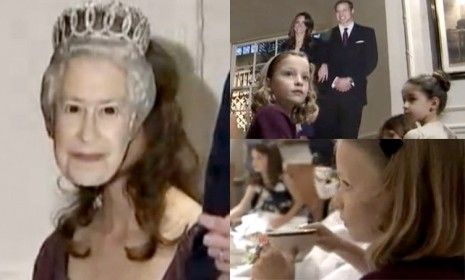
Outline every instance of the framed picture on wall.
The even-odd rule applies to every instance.
[[[465,0],[432,0],[433,15],[435,18],[437,38],[439,65],[443,70],[454,78],[465,78]]]

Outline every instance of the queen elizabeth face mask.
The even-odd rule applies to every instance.
[[[91,57],[81,56],[69,60],[66,66],[63,79],[62,91],[55,104],[54,149],[56,161],[64,176],[75,185],[87,187],[95,187],[106,183],[114,176],[119,169],[124,158],[130,141],[130,131],[132,114],[128,99],[126,87],[126,74],[123,69],[108,60]]]

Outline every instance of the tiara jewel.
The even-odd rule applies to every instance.
[[[141,55],[144,55],[149,45],[150,31],[150,27],[147,19],[138,8],[124,5],[122,3],[113,1],[105,4],[92,1],[80,6],[66,9],[58,18],[54,26],[53,33],[53,45],[56,50],[60,45],[65,44],[72,38],[96,38],[126,41],[134,44],[137,48]]]

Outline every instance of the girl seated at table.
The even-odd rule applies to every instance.
[[[371,243],[367,250],[362,249],[353,243],[341,238],[320,224],[312,224],[307,227],[316,229],[316,245],[325,250],[339,255],[363,274],[362,279],[465,279],[465,250],[464,188],[465,182],[465,140],[445,140],[441,141],[425,140],[420,141],[404,140],[343,140],[338,143],[336,151],[336,161],[341,184],[335,198],[335,204],[341,213],[341,217],[351,236],[355,241]],[[263,252],[254,266],[253,279],[294,279],[292,258],[285,258],[280,252],[268,247]],[[270,267],[279,267],[280,269],[271,271]]]
[[[279,214],[279,216],[271,220],[270,224],[271,228],[278,228],[292,219],[298,212],[301,208],[303,204],[290,185],[286,186],[282,179],[283,175],[282,160],[279,150],[276,145],[257,144],[251,151],[253,172],[250,177],[246,192],[239,204],[232,209],[230,213],[231,220],[237,219],[246,214],[249,210],[270,212]]]

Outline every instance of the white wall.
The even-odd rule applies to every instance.
[[[52,230],[52,218],[62,203],[62,198],[56,186],[57,174],[51,148],[51,143],[46,135],[39,104],[39,91],[42,74],[52,53],[51,32],[55,20],[64,7],[80,1],[46,0],[29,1],[1,0],[0,7],[4,14],[0,18],[0,32],[2,39],[0,46],[0,60],[2,64],[0,72],[0,81],[2,85],[0,109],[0,176],[2,182],[0,192],[0,279],[30,279],[33,262],[42,241]],[[229,69],[229,0],[204,0],[205,29],[204,80],[199,77],[201,61],[200,56],[200,19],[199,8],[200,0],[136,0],[128,1],[140,7],[151,21],[153,35],[167,39],[163,43],[171,47],[170,51],[175,55],[183,76],[179,100],[185,111],[186,129],[201,157],[202,163],[206,162],[211,140],[211,134],[217,111],[224,80]]]
[[[397,105],[402,103],[401,90],[404,83],[408,78],[408,73],[406,51],[406,43],[403,23],[402,2],[401,0],[391,1],[385,0],[386,8],[386,18],[388,51],[389,71],[389,77],[391,88],[391,97],[390,112],[393,114],[399,114],[403,112],[402,107]]]
[[[434,31],[430,29],[426,19],[429,7],[426,0],[385,0],[387,13],[388,41],[389,62],[391,90],[391,111],[393,115],[402,112],[402,106],[401,89],[402,85],[408,77],[407,68],[407,61],[409,61],[410,75],[413,76],[424,73],[433,73],[433,64],[432,35]],[[454,80],[448,95],[448,101],[447,106],[442,117],[442,121],[447,125],[461,138],[465,138],[465,93],[465,80]],[[404,1],[405,7],[405,29],[407,41],[405,41],[404,24],[402,13],[402,1]]]

